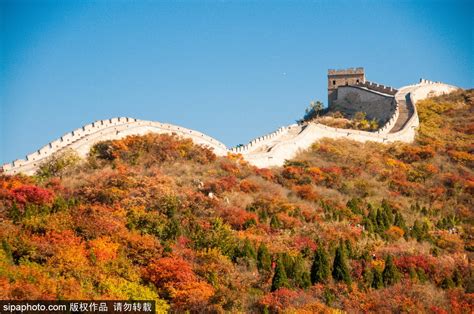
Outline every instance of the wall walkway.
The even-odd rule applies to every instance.
[[[86,156],[92,146],[99,141],[118,139],[131,135],[142,135],[150,132],[159,133],[174,133],[185,138],[190,138],[197,144],[202,145],[211,149],[220,156],[230,153],[239,153],[252,164],[259,167],[279,166],[296,155],[299,151],[307,149],[316,141],[322,138],[342,138],[359,141],[372,141],[386,143],[398,141],[405,142],[412,142],[419,124],[418,115],[416,109],[416,102],[425,98],[447,93],[457,89],[456,87],[438,82],[421,80],[420,83],[403,87],[395,94],[396,108],[388,122],[376,132],[369,132],[345,129],[338,129],[315,123],[300,125],[295,124],[282,127],[271,133],[253,140],[246,145],[229,149],[222,143],[202,133],[175,125],[123,117],[97,121],[66,134],[24,158],[2,165],[1,170],[7,174],[23,173],[33,175],[40,165],[50,156],[65,149],[73,149],[81,156]]]

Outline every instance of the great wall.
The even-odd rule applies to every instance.
[[[328,70],[328,91],[329,105],[337,105],[338,100],[349,98],[355,95],[362,109],[370,110],[385,122],[381,128],[374,132],[334,128],[319,123],[309,122],[284,126],[269,134],[256,138],[245,145],[228,149],[224,144],[213,138],[199,132],[170,124],[141,120],[124,117],[97,121],[75,130],[46,145],[35,152],[27,155],[25,159],[19,159],[3,165],[1,169],[6,174],[13,174],[22,173],[30,175],[35,173],[41,163],[53,155],[69,149],[76,151],[79,156],[85,157],[95,143],[106,140],[118,139],[131,135],[142,135],[149,132],[160,133],[174,133],[184,138],[190,138],[195,143],[212,149],[216,155],[221,156],[231,153],[240,154],[250,163],[259,167],[279,166],[296,155],[299,151],[307,149],[316,141],[323,138],[346,139],[364,142],[369,141],[385,143],[396,142],[410,142],[414,140],[419,121],[416,106],[417,101],[430,97],[451,92],[459,88],[447,84],[421,79],[419,83],[397,89],[366,81],[362,68],[342,70]],[[385,104],[380,109],[372,110],[375,106],[381,103]]]

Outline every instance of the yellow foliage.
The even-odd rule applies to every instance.
[[[379,271],[383,271],[383,270],[385,266],[385,261],[381,259],[376,259],[371,262],[372,267],[378,269]]]
[[[387,158],[386,160],[386,164],[391,167],[394,168],[398,168],[403,170],[407,170],[408,169],[408,165],[407,165],[403,162],[399,160],[391,158]]]
[[[400,228],[396,226],[391,226],[386,232],[386,233],[391,239],[396,240],[400,239],[404,235],[404,231]]]
[[[127,279],[116,277],[118,278],[108,278],[101,283],[101,288],[105,290],[105,294],[108,299],[135,300],[154,300],[156,303],[156,313],[168,313],[169,307],[168,303],[164,300],[160,299],[158,294],[153,287],[147,286],[142,285],[136,282],[132,282],[125,280]]]
[[[99,262],[105,262],[111,260],[116,259],[119,246],[119,244],[111,241],[109,237],[100,237],[89,242],[90,250],[91,252]]]

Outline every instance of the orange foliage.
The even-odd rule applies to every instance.
[[[253,221],[258,222],[258,219],[256,214],[245,210],[241,208],[237,207],[225,207],[220,209],[219,208],[219,213],[222,218],[234,228],[238,230],[242,230],[247,222]]]
[[[283,225],[284,228],[289,229],[301,226],[301,221],[295,218],[290,216],[286,213],[282,212],[284,213],[278,213],[277,216],[280,221]]]
[[[474,161],[474,156],[472,153],[461,151],[450,150],[447,152],[450,157],[457,162],[466,164],[473,163]]]
[[[99,262],[105,262],[116,259],[119,246],[119,244],[111,241],[110,237],[103,237],[96,239],[89,242],[90,250],[91,252]]]
[[[247,179],[245,179],[240,182],[240,190],[245,193],[254,193],[258,191],[259,189],[258,185],[257,185],[253,182]]]
[[[273,171],[267,168],[255,168],[255,173],[265,179],[269,181],[273,181],[274,177]]]
[[[293,189],[299,197],[311,201],[315,201],[318,199],[318,195],[317,194],[311,185],[303,185],[299,186],[294,186]]]
[[[404,235],[404,231],[400,228],[396,226],[391,226],[386,232],[386,233],[391,239],[396,240],[400,239]]]
[[[262,298],[261,298],[259,302],[262,307],[266,307],[269,311],[274,312],[280,312],[284,309],[289,307],[295,300],[298,295],[299,294],[295,291],[284,288],[281,288],[273,292],[267,294]]]
[[[173,305],[178,308],[191,308],[202,305],[207,303],[209,299],[214,293],[214,289],[210,285],[203,281],[198,279],[189,263],[180,257],[176,256],[166,257],[155,260],[145,269],[145,277],[157,287],[163,296],[169,298],[173,301]]]

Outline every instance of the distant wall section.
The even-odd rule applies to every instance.
[[[395,100],[393,96],[374,91],[363,87],[355,86],[340,86],[337,91],[337,97],[333,102],[330,111],[340,111],[352,118],[356,112],[366,112],[368,119],[375,119],[384,125],[392,116],[396,108]]]

